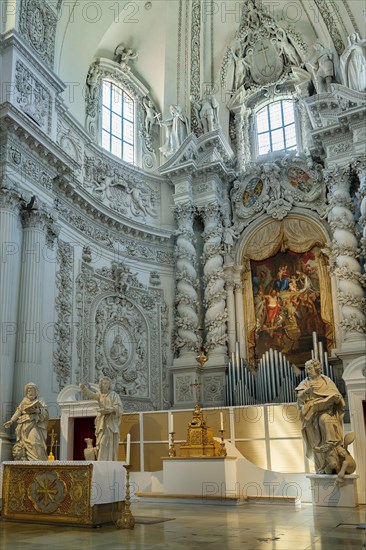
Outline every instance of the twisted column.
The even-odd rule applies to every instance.
[[[226,342],[227,338],[226,325],[227,316],[225,283],[223,266],[222,245],[221,246],[223,230],[218,204],[209,204],[200,210],[202,216],[204,221],[204,231],[202,236],[204,240],[203,253],[204,293],[204,300],[206,308],[205,317],[206,339],[206,347],[208,352],[212,355],[218,354],[222,355],[226,355],[227,351]]]
[[[360,340],[364,338],[365,327],[364,296],[365,276],[361,272],[361,266],[358,260],[360,253],[357,243],[352,201],[350,194],[350,184],[349,171],[336,167],[325,172],[325,177],[329,190],[329,201],[328,220],[333,232],[333,238],[330,257],[330,267],[338,282],[338,300],[341,307],[341,319],[340,324],[343,330],[345,340]]]
[[[366,157],[365,154],[362,158],[358,159],[353,162],[353,166],[358,176],[360,183],[359,191],[356,194],[359,202],[360,212],[359,225],[361,230],[360,241],[361,256],[363,260],[364,264],[364,272],[366,269],[366,263],[365,265],[366,257]]]
[[[0,409],[0,439],[8,440],[9,431],[3,431],[3,423],[9,419],[14,410],[11,400],[13,390],[14,364],[16,341],[17,302],[19,278],[21,238],[21,227],[19,215],[19,202],[20,196],[17,190],[0,187],[0,283],[0,327],[1,331],[0,344],[0,403],[4,404]]]
[[[47,260],[47,232],[56,235],[56,227],[53,223],[53,218],[48,211],[35,207],[31,209],[24,208],[21,213],[23,229],[23,235],[21,259],[21,268],[19,294],[17,336],[17,342],[14,375],[14,388],[13,395],[15,403],[19,403],[24,395],[24,385],[31,381],[38,384],[42,381],[41,364],[41,352],[44,334],[43,333],[42,315],[43,299],[45,293],[43,278]]]
[[[198,324],[196,283],[197,285],[196,259],[195,240],[193,228],[194,206],[190,203],[179,204],[175,207],[174,212],[178,227],[176,234],[177,238],[175,251],[176,265],[176,316],[177,335],[175,341],[175,347],[179,352],[179,356],[187,355],[194,356],[198,346],[197,330]]]

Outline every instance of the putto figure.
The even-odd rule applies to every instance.
[[[120,398],[118,394],[111,390],[111,379],[108,377],[102,377],[99,382],[99,391],[95,392],[90,389],[89,385],[80,383],[80,387],[85,395],[90,399],[97,400],[99,404],[95,421],[95,425],[96,447],[95,446],[96,456],[98,461],[113,461],[117,460],[119,439],[119,428],[123,410],[123,406]]]
[[[13,456],[15,460],[42,461],[47,461],[47,449],[46,445],[47,433],[47,428],[49,416],[47,406],[39,397],[39,391],[37,385],[33,383],[27,383],[24,390],[25,396],[10,419],[4,423],[4,428],[10,428],[13,423],[17,422],[16,431],[16,443],[13,448]]]
[[[302,432],[305,443],[307,457],[314,460],[316,473],[321,474],[338,474],[342,477],[354,470],[355,466],[347,450],[347,446],[354,434],[344,437],[343,426],[343,419],[345,407],[345,402],[337,387],[331,379],[321,373],[321,365],[318,360],[312,359],[305,363],[307,378],[296,387],[297,402],[302,422]]]

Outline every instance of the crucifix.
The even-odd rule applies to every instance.
[[[201,385],[201,383],[199,383],[196,379],[195,383],[193,383],[192,382],[191,387],[195,388],[196,396],[196,402],[198,405],[199,401],[199,389]]]

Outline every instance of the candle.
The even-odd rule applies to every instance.
[[[174,414],[171,414],[170,419],[170,432],[171,434],[174,430],[173,415]]]
[[[220,423],[221,429],[223,432],[224,427],[223,429],[223,414],[224,413],[220,412]]]
[[[126,456],[126,465],[129,465],[130,463],[130,439],[131,437],[129,432],[127,435]]]

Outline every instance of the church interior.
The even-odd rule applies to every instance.
[[[0,8],[1,140],[0,211],[0,450],[1,548],[86,548],[204,548],[359,549],[365,544],[366,446],[365,274],[366,238],[366,4],[364,0],[2,0]],[[102,525],[98,532],[85,529]]]

